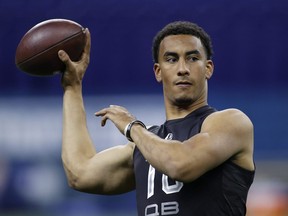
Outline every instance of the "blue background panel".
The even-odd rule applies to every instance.
[[[124,144],[127,140],[109,123],[99,134],[100,122],[93,116],[94,112],[110,104],[123,105],[147,124],[161,124],[165,119],[161,87],[154,79],[151,47],[154,35],[169,22],[179,20],[195,21],[211,35],[215,54],[213,58],[215,69],[213,77],[209,82],[209,104],[219,109],[234,107],[242,110],[252,119],[255,129],[255,162],[259,167],[248,208],[260,205],[267,212],[266,206],[273,205],[272,194],[278,194],[275,203],[285,203],[288,207],[288,177],[286,173],[288,153],[288,113],[288,77],[286,60],[288,31],[287,25],[288,15],[288,2],[284,0],[204,0],[200,1],[190,0],[127,0],[123,1],[111,0],[104,1],[54,0],[46,1],[24,0],[1,0],[0,8],[0,76],[0,215],[68,215],[96,215],[105,216],[136,215],[135,192],[124,195],[114,196],[101,196],[79,193],[68,188],[60,158],[62,121],[62,100],[61,75],[50,77],[32,77],[18,70],[14,62],[17,45],[24,34],[37,23],[54,18],[62,18],[74,20],[90,30],[92,38],[91,61],[84,79],[83,93],[87,110],[87,121],[94,141],[108,140],[110,145],[98,146],[100,150],[119,144]],[[259,201],[264,191],[269,194],[270,200]],[[247,216],[260,216],[264,214],[251,213]],[[269,215],[278,216],[274,212]]]

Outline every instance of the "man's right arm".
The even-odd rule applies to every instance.
[[[86,116],[82,94],[82,79],[89,62],[90,44],[90,35],[87,29],[87,43],[82,58],[79,62],[72,62],[64,51],[59,51],[59,57],[66,65],[66,70],[63,76],[62,84],[64,89],[63,106],[63,126],[62,149],[62,159],[67,178],[70,186],[77,190],[85,192],[101,194],[117,194],[130,191],[135,187],[133,167],[133,156],[134,144],[129,144],[108,149],[104,151],[97,153],[91,138],[87,127]]]
[[[82,99],[82,95],[75,90],[70,89],[65,91],[63,101],[63,123],[62,158],[63,164],[69,184],[74,189],[86,192],[102,194],[116,194],[126,192],[132,190],[134,187],[134,182],[132,158],[134,147],[132,143],[127,145],[116,147],[97,153],[89,134],[86,122],[86,116]]]

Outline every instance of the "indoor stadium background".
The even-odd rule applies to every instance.
[[[219,109],[234,107],[242,110],[252,119],[255,129],[255,161],[257,168],[256,177],[248,198],[248,216],[288,216],[288,113],[288,72],[287,68],[288,4],[287,0],[204,0],[200,1],[190,0],[110,0],[100,1],[52,0],[46,1],[24,0],[0,0],[0,6],[0,193],[0,215],[6,216],[77,215],[121,216],[136,215],[135,192],[114,196],[101,196],[81,193],[68,188],[60,158],[62,121],[62,89],[60,84],[61,76],[45,77],[32,77],[18,70],[14,62],[16,48],[22,36],[34,25],[47,19],[62,18],[74,20],[90,30],[92,38],[91,62],[84,79],[83,91],[87,114],[88,126],[93,139],[101,144],[96,149],[101,150],[117,144],[125,144],[126,140],[110,122],[105,128],[100,128],[100,119],[93,115],[95,111],[111,104],[123,105],[147,125],[163,123],[165,117],[161,86],[154,80],[151,52],[152,40],[157,31],[169,22],[177,20],[187,20],[196,22],[209,33],[213,41],[215,72],[209,83],[209,104]]]

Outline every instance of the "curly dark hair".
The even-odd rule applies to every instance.
[[[205,49],[206,53],[207,59],[211,59],[213,54],[213,52],[212,43],[209,35],[199,26],[195,23],[194,23],[187,21],[177,21],[170,23],[157,33],[153,40],[152,51],[152,52],[154,63],[158,63],[159,51],[159,47],[162,40],[166,37],[172,35],[181,35],[181,34],[194,36],[200,39],[201,42]]]

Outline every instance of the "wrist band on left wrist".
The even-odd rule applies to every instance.
[[[131,129],[134,124],[138,124],[142,126],[143,128],[147,129],[145,124],[139,120],[135,120],[126,125],[125,129],[124,130],[124,134],[127,139],[131,142],[133,142],[133,139],[131,137]]]

